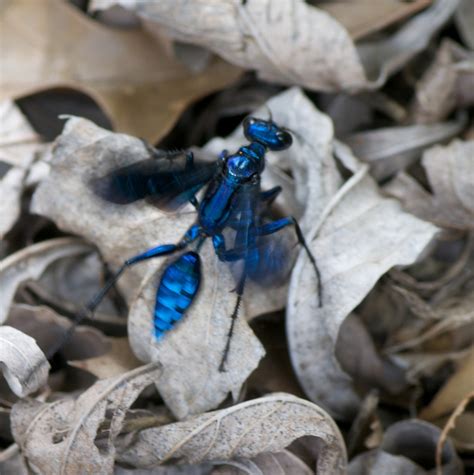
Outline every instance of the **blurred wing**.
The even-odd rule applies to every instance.
[[[171,159],[167,158],[151,158],[115,170],[103,177],[97,178],[91,181],[90,185],[94,192],[103,199],[116,204],[128,204],[144,198],[156,207],[166,211],[175,211],[187,203],[192,196],[213,177],[218,168],[217,162],[208,162],[195,159],[192,164],[186,161],[186,157],[183,152],[180,157]]]
[[[285,230],[270,235],[262,236],[258,235],[258,227],[263,224],[261,217],[262,212],[266,207],[260,204],[260,191],[259,186],[247,185],[241,189],[236,201],[234,214],[230,224],[235,231],[234,243],[230,246],[235,250],[235,256],[240,255],[244,260],[247,274],[250,279],[263,286],[270,286],[280,284],[287,277],[291,264],[291,254],[287,231]]]

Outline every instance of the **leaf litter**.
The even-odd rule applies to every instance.
[[[268,474],[324,474],[433,473],[436,467],[451,475],[472,469],[472,380],[473,219],[472,80],[471,8],[468,1],[433,0],[365,2],[205,2],[143,2],[136,0],[95,0],[86,8],[46,0],[8,4],[2,17],[8,54],[3,58],[0,152],[1,257],[0,268],[0,471],[51,473]],[[276,217],[292,215],[298,218],[322,274],[323,307],[316,300],[317,284],[305,257],[296,247],[288,261],[288,277],[271,288],[248,286],[232,342],[227,373],[217,372],[235,296],[233,271],[218,261],[209,243],[202,248],[204,274],[201,292],[184,320],[159,344],[151,336],[151,317],[155,289],[167,259],[130,268],[93,318],[87,317],[48,365],[44,354],[61,345],[70,325],[84,305],[123,260],[151,246],[178,240],[196,216],[190,205],[172,216],[141,202],[123,208],[103,202],[90,192],[88,181],[120,166],[147,158],[150,150],[141,139],[103,129],[87,120],[70,116],[52,148],[35,129],[46,113],[39,105],[26,107],[11,100],[45,89],[54,100],[56,86],[88,94],[115,130],[146,138],[164,148],[192,148],[198,156],[212,161],[224,148],[233,151],[245,141],[240,124],[245,114],[272,118],[293,132],[293,145],[286,153],[268,153],[262,187],[283,186],[273,210]],[[296,242],[290,231],[281,238],[291,250]],[[195,104],[190,103],[213,91],[219,91]],[[61,111],[70,115],[69,104],[61,104]],[[306,87],[285,89],[280,84]]]

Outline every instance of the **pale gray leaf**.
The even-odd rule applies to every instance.
[[[423,219],[429,220],[440,226],[457,229],[472,229],[474,225],[474,189],[472,185],[474,181],[474,141],[465,141],[455,140],[446,147],[438,146],[428,149],[423,156],[422,163],[425,169],[432,189],[432,193],[427,192],[416,180],[409,175],[401,173],[385,187],[386,191],[400,200],[408,211]]]
[[[323,445],[317,461],[317,473],[334,475],[345,473],[346,459],[344,442],[335,423],[327,413],[312,403],[284,393],[279,393],[241,403],[232,407],[194,417],[185,421],[141,431],[127,449],[121,453],[119,460],[141,468],[152,468],[171,459],[183,463],[195,463],[205,461],[216,461],[237,458],[251,458],[262,452],[279,452],[293,441],[305,436],[314,436]]]
[[[68,399],[58,400],[52,403],[43,403],[29,400],[19,401],[13,408],[11,417],[13,435],[29,462],[38,472],[50,475],[67,475],[73,473],[84,473],[105,474],[112,473],[116,454],[114,442],[120,431],[127,410],[143,390],[155,380],[161,370],[156,364],[149,364],[114,378],[98,381],[76,400]],[[110,422],[108,438],[95,441],[99,427],[107,418]]]
[[[465,43],[471,50],[474,50],[474,31],[473,27],[474,23],[474,3],[470,0],[461,0],[455,14],[455,21],[458,28],[459,32]]]
[[[2,290],[0,297],[0,324],[6,319],[12,301],[19,285],[26,280],[39,278],[49,264],[61,258],[85,253],[90,251],[91,247],[83,241],[76,238],[58,238],[32,245],[13,254],[0,261],[0,287]]]
[[[413,125],[409,126],[381,128],[373,130],[358,132],[344,138],[343,141],[350,146],[354,154],[362,160],[369,163],[373,174],[378,179],[383,179],[407,167],[418,158],[423,150],[430,146],[452,138],[462,131],[466,124],[466,116],[457,120],[429,125]]]
[[[19,397],[23,397],[37,390],[46,383],[50,366],[45,356],[37,345],[34,339],[27,335],[9,326],[0,326],[0,368],[11,390]]]
[[[309,397],[339,417],[344,418],[354,414],[359,400],[352,388],[351,378],[340,369],[334,354],[334,347],[340,327],[345,318],[367,294],[381,276],[393,266],[411,264],[418,258],[437,232],[437,228],[403,211],[397,201],[385,198],[381,195],[373,179],[366,173],[367,168],[359,164],[359,170],[338,191],[328,209],[307,234],[307,241],[318,263],[322,278],[323,298],[322,307],[318,306],[316,277],[306,255],[301,252],[292,275],[287,313],[287,329],[292,362],[300,383]],[[346,146],[336,143],[336,154],[348,168],[357,166],[357,161]],[[309,209],[313,202],[309,200]]]

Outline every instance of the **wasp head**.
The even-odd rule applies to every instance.
[[[244,135],[248,140],[260,143],[270,150],[277,151],[284,150],[290,147],[292,143],[292,135],[285,129],[280,127],[271,120],[265,120],[252,117],[248,117],[243,121]]]

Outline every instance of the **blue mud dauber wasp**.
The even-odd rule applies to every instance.
[[[250,143],[241,147],[233,155],[223,150],[217,160],[211,162],[195,159],[193,152],[162,152],[148,146],[152,157],[115,170],[104,176],[94,179],[90,184],[95,193],[104,200],[117,204],[127,204],[143,199],[164,211],[175,211],[190,202],[198,212],[196,221],[177,244],[162,244],[126,260],[86,307],[89,312],[93,312],[126,269],[146,260],[179,253],[178,257],[167,265],[158,286],[153,318],[155,335],[158,341],[181,320],[192,303],[199,289],[201,278],[199,251],[204,241],[210,237],[218,259],[230,263],[238,261],[242,263],[236,285],[236,302],[230,318],[229,328],[219,369],[224,372],[235,323],[247,279],[258,280],[266,274],[275,272],[275,261],[281,258],[268,243],[267,237],[289,226],[293,226],[299,243],[304,247],[316,274],[319,305],[322,306],[322,291],[320,275],[315,259],[307,245],[298,222],[292,216],[271,221],[264,219],[264,214],[282,189],[278,186],[266,191],[261,191],[260,178],[265,166],[265,155],[267,151],[283,151],[291,146],[293,139],[289,131],[277,125],[271,117],[267,120],[248,117],[243,122],[244,135]],[[233,231],[233,243],[229,246],[224,234],[228,230]],[[199,202],[195,195],[207,184],[202,198]]]

